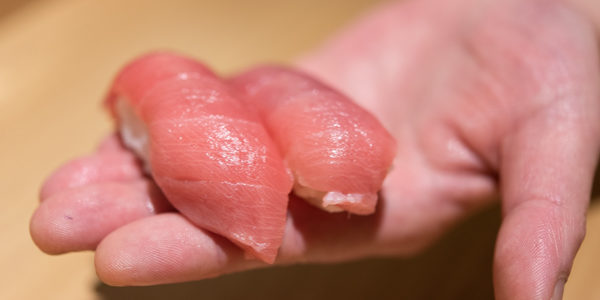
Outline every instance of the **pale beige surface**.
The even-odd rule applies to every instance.
[[[258,1],[68,1],[0,1],[0,194],[3,207],[0,211],[0,299],[159,299],[163,297],[182,299],[187,295],[202,295],[207,299],[220,299],[271,294],[297,299],[310,297],[328,299],[343,295],[347,299],[377,293],[382,298],[393,298],[394,293],[408,299],[483,299],[491,294],[490,261],[494,235],[498,225],[497,209],[485,212],[454,232],[425,254],[410,260],[377,260],[330,267],[298,267],[254,272],[198,283],[149,288],[112,288],[99,284],[94,274],[92,253],[83,253],[53,257],[42,254],[31,242],[28,232],[28,220],[37,203],[38,188],[44,177],[62,162],[91,150],[99,139],[110,131],[110,125],[100,105],[100,100],[113,74],[124,61],[141,52],[157,48],[176,49],[210,62],[218,71],[229,72],[260,61],[288,61],[305,51],[350,19],[374,4],[377,0],[293,1],[262,0]],[[576,262],[572,277],[567,287],[567,299],[600,299],[600,207],[596,204],[591,211],[587,238]],[[329,291],[331,286],[350,291],[342,294]],[[334,282],[335,277],[346,282]],[[270,285],[256,281],[270,281]]]

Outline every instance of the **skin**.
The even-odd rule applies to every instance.
[[[424,0],[388,4],[370,13],[316,51],[300,60],[296,65],[347,94],[378,117],[398,141],[398,154],[384,185],[377,213],[368,217],[324,213],[292,197],[284,240],[276,263],[333,262],[375,255],[410,255],[426,247],[458,221],[500,197],[504,217],[498,237],[493,266],[496,299],[560,299],[574,256],[584,236],[585,218],[599,148],[600,130],[600,97],[597,51],[592,27],[565,3],[551,0],[523,0],[494,1],[457,0],[445,1]],[[70,163],[55,172],[44,184],[41,204],[31,219],[31,235],[41,250],[54,254],[87,249],[96,250],[95,264],[100,279],[111,285],[147,285],[194,280],[266,265],[245,258],[240,250],[222,238],[194,226],[172,209],[143,174],[137,161],[112,135],[90,156]],[[73,222],[92,217],[104,222]],[[91,203],[102,203],[102,210],[90,208]]]

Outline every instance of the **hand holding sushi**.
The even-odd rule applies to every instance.
[[[462,3],[423,0],[385,5],[364,18],[317,51],[301,60],[295,68],[263,66],[224,79],[196,60],[173,54],[150,54],[128,64],[118,75],[106,101],[117,123],[119,134],[108,137],[94,154],[72,161],[55,172],[45,183],[41,193],[42,202],[32,219],[31,234],[40,248],[49,253],[96,249],[96,270],[103,281],[117,285],[142,285],[195,280],[274,263],[332,262],[374,255],[407,255],[424,248],[457,221],[485,205],[500,191],[504,217],[495,252],[495,282],[497,299],[547,299],[559,297],[584,231],[584,218],[598,152],[600,126],[597,54],[593,32],[585,20],[559,1],[484,1],[456,0]]]

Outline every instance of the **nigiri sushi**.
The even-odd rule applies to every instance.
[[[135,60],[126,66],[117,76],[110,90],[106,102],[115,119],[124,143],[144,161],[147,169],[170,202],[193,223],[200,227],[224,236],[252,255],[268,263],[273,263],[282,240],[286,217],[288,198],[293,182],[274,143],[257,115],[231,93],[230,88],[210,70],[199,62],[179,55],[167,53],[151,53]]]
[[[377,201],[377,193],[380,189],[395,156],[395,142],[393,138],[374,116],[360,107],[342,94],[302,73],[285,67],[275,66],[263,66],[236,76],[230,82],[242,95],[247,104],[257,110],[271,135],[279,147],[295,179],[294,192],[311,203],[330,212],[345,211],[356,214],[370,214],[374,212]]]

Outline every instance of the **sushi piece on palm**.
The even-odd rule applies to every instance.
[[[351,213],[364,215],[374,213],[377,201],[377,193],[380,189],[395,156],[395,141],[375,117],[342,94],[302,73],[288,68],[277,66],[262,66],[241,74],[231,79],[231,83],[242,95],[247,104],[257,110],[271,135],[279,147],[282,154],[295,179],[294,192],[314,205],[331,212],[346,211]]]
[[[275,145],[258,117],[230,92],[230,88],[209,69],[197,61],[172,53],[151,53],[135,60],[126,66],[115,79],[106,102],[115,119],[124,143],[144,161],[146,168],[168,199],[181,213],[198,226],[224,236],[252,255],[268,263],[274,262],[282,240],[286,217],[288,195],[292,188],[292,180]]]

